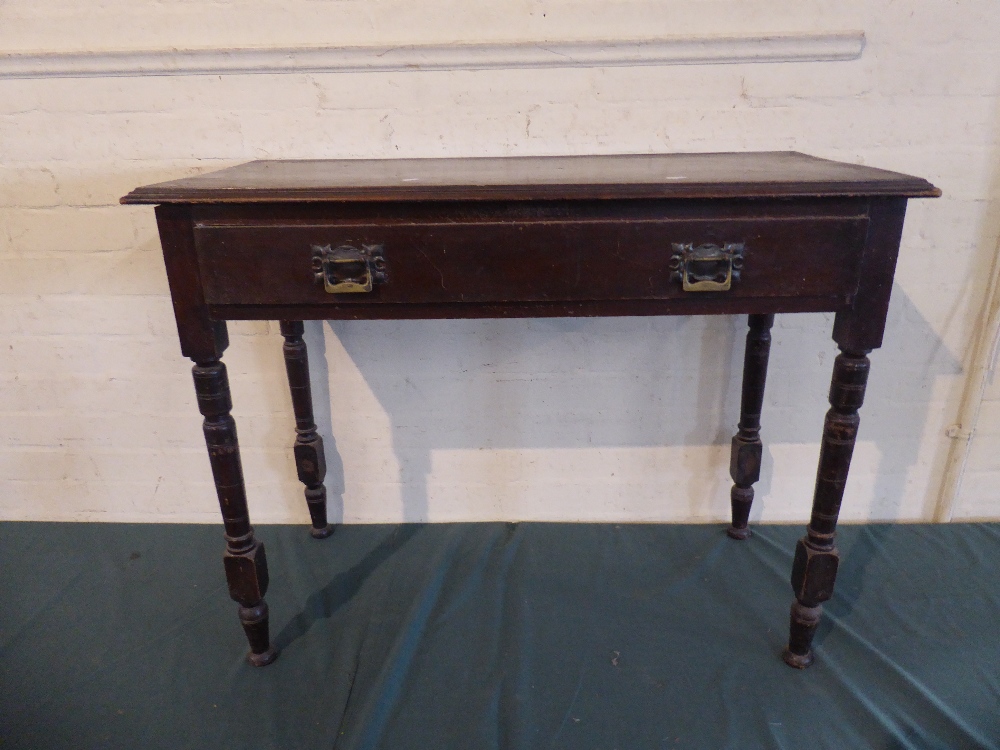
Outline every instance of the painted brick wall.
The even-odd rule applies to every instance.
[[[407,2],[403,0],[272,3],[9,0],[0,9],[0,48],[66,50],[247,45],[594,38],[863,29],[869,42],[860,60],[847,62],[576,69],[0,80],[0,519],[216,521],[217,510],[187,363],[179,354],[151,208],[118,206],[117,198],[138,184],[189,175],[254,158],[549,154],[789,149],[914,173],[944,189],[943,199],[911,203],[885,347],[874,354],[870,389],[843,516],[848,519],[929,519],[934,515],[969,360],[974,323],[981,314],[1000,227],[1000,7],[995,0],[828,2]],[[350,521],[522,519],[672,521],[724,519],[728,512],[728,443],[738,416],[744,319],[645,319],[314,323],[307,325],[320,427],[328,443],[332,516]],[[765,461],[755,516],[772,522],[807,518],[833,356],[830,315],[778,318],[764,418]],[[233,323],[227,355],[253,516],[257,522],[307,520],[289,449],[293,426],[276,323]],[[999,518],[1000,389],[989,390],[955,515]]]

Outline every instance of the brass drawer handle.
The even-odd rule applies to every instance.
[[[696,247],[691,243],[672,243],[673,252],[670,263],[671,281],[681,280],[683,291],[701,292],[706,291],[726,291],[730,289],[733,281],[739,280],[743,264],[745,243],[726,243],[721,247],[714,244],[703,244]]]
[[[322,283],[327,293],[363,293],[373,291],[373,283],[385,283],[387,279],[387,270],[383,245],[363,245],[359,248],[354,246],[345,244],[336,247],[313,245],[312,268],[316,281]]]

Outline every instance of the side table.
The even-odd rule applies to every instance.
[[[791,579],[794,594],[785,662],[801,669],[812,663],[811,645],[825,601],[831,598],[839,561],[835,534],[869,370],[868,354],[882,343],[907,198],[940,196],[940,191],[921,178],[787,152],[555,157],[383,160],[258,161],[212,173],[138,188],[121,200],[128,204],[154,204],[182,350],[194,363],[194,382],[225,529],[227,581],[250,645],[249,663],[264,666],[277,657],[268,634],[267,560],[250,524],[227,374],[221,358],[228,343],[225,320],[279,319],[296,423],[295,460],[317,538],[328,537],[323,443],[314,421],[302,320],[740,314],[749,315],[740,418],[731,453],[732,538],[745,539],[762,453],[760,422],[772,324],[777,313],[835,312],[833,338],[841,350],[834,365],[811,518],[795,553]]]

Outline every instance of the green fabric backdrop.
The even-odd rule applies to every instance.
[[[341,527],[328,541],[313,541],[304,527],[260,526],[270,565],[272,633],[283,654],[265,670],[244,664],[245,642],[223,580],[221,529],[207,526],[0,523],[0,748],[194,748],[472,749],[831,748],[1000,748],[1000,527],[993,525],[879,525],[843,527],[839,542],[843,560],[835,595],[817,637],[817,663],[802,673],[780,661],[791,597],[788,575],[798,527],[763,526],[746,543],[733,542],[719,526],[545,524],[480,524]]]

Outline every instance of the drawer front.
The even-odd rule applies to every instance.
[[[237,226],[195,225],[195,236],[208,305],[350,304],[557,302],[609,300],[666,300],[682,298],[775,298],[806,297],[848,300],[856,288],[867,220],[861,217],[747,219],[655,219],[383,224],[344,223]],[[384,257],[384,279],[376,278],[369,291],[342,293],[328,291],[314,269],[315,247],[376,247]],[[709,253],[727,248],[737,253],[729,290],[684,287],[684,265],[678,254],[683,246]],[[707,268],[721,282],[729,260],[709,260]],[[706,261],[689,260],[689,281],[705,273]]]

